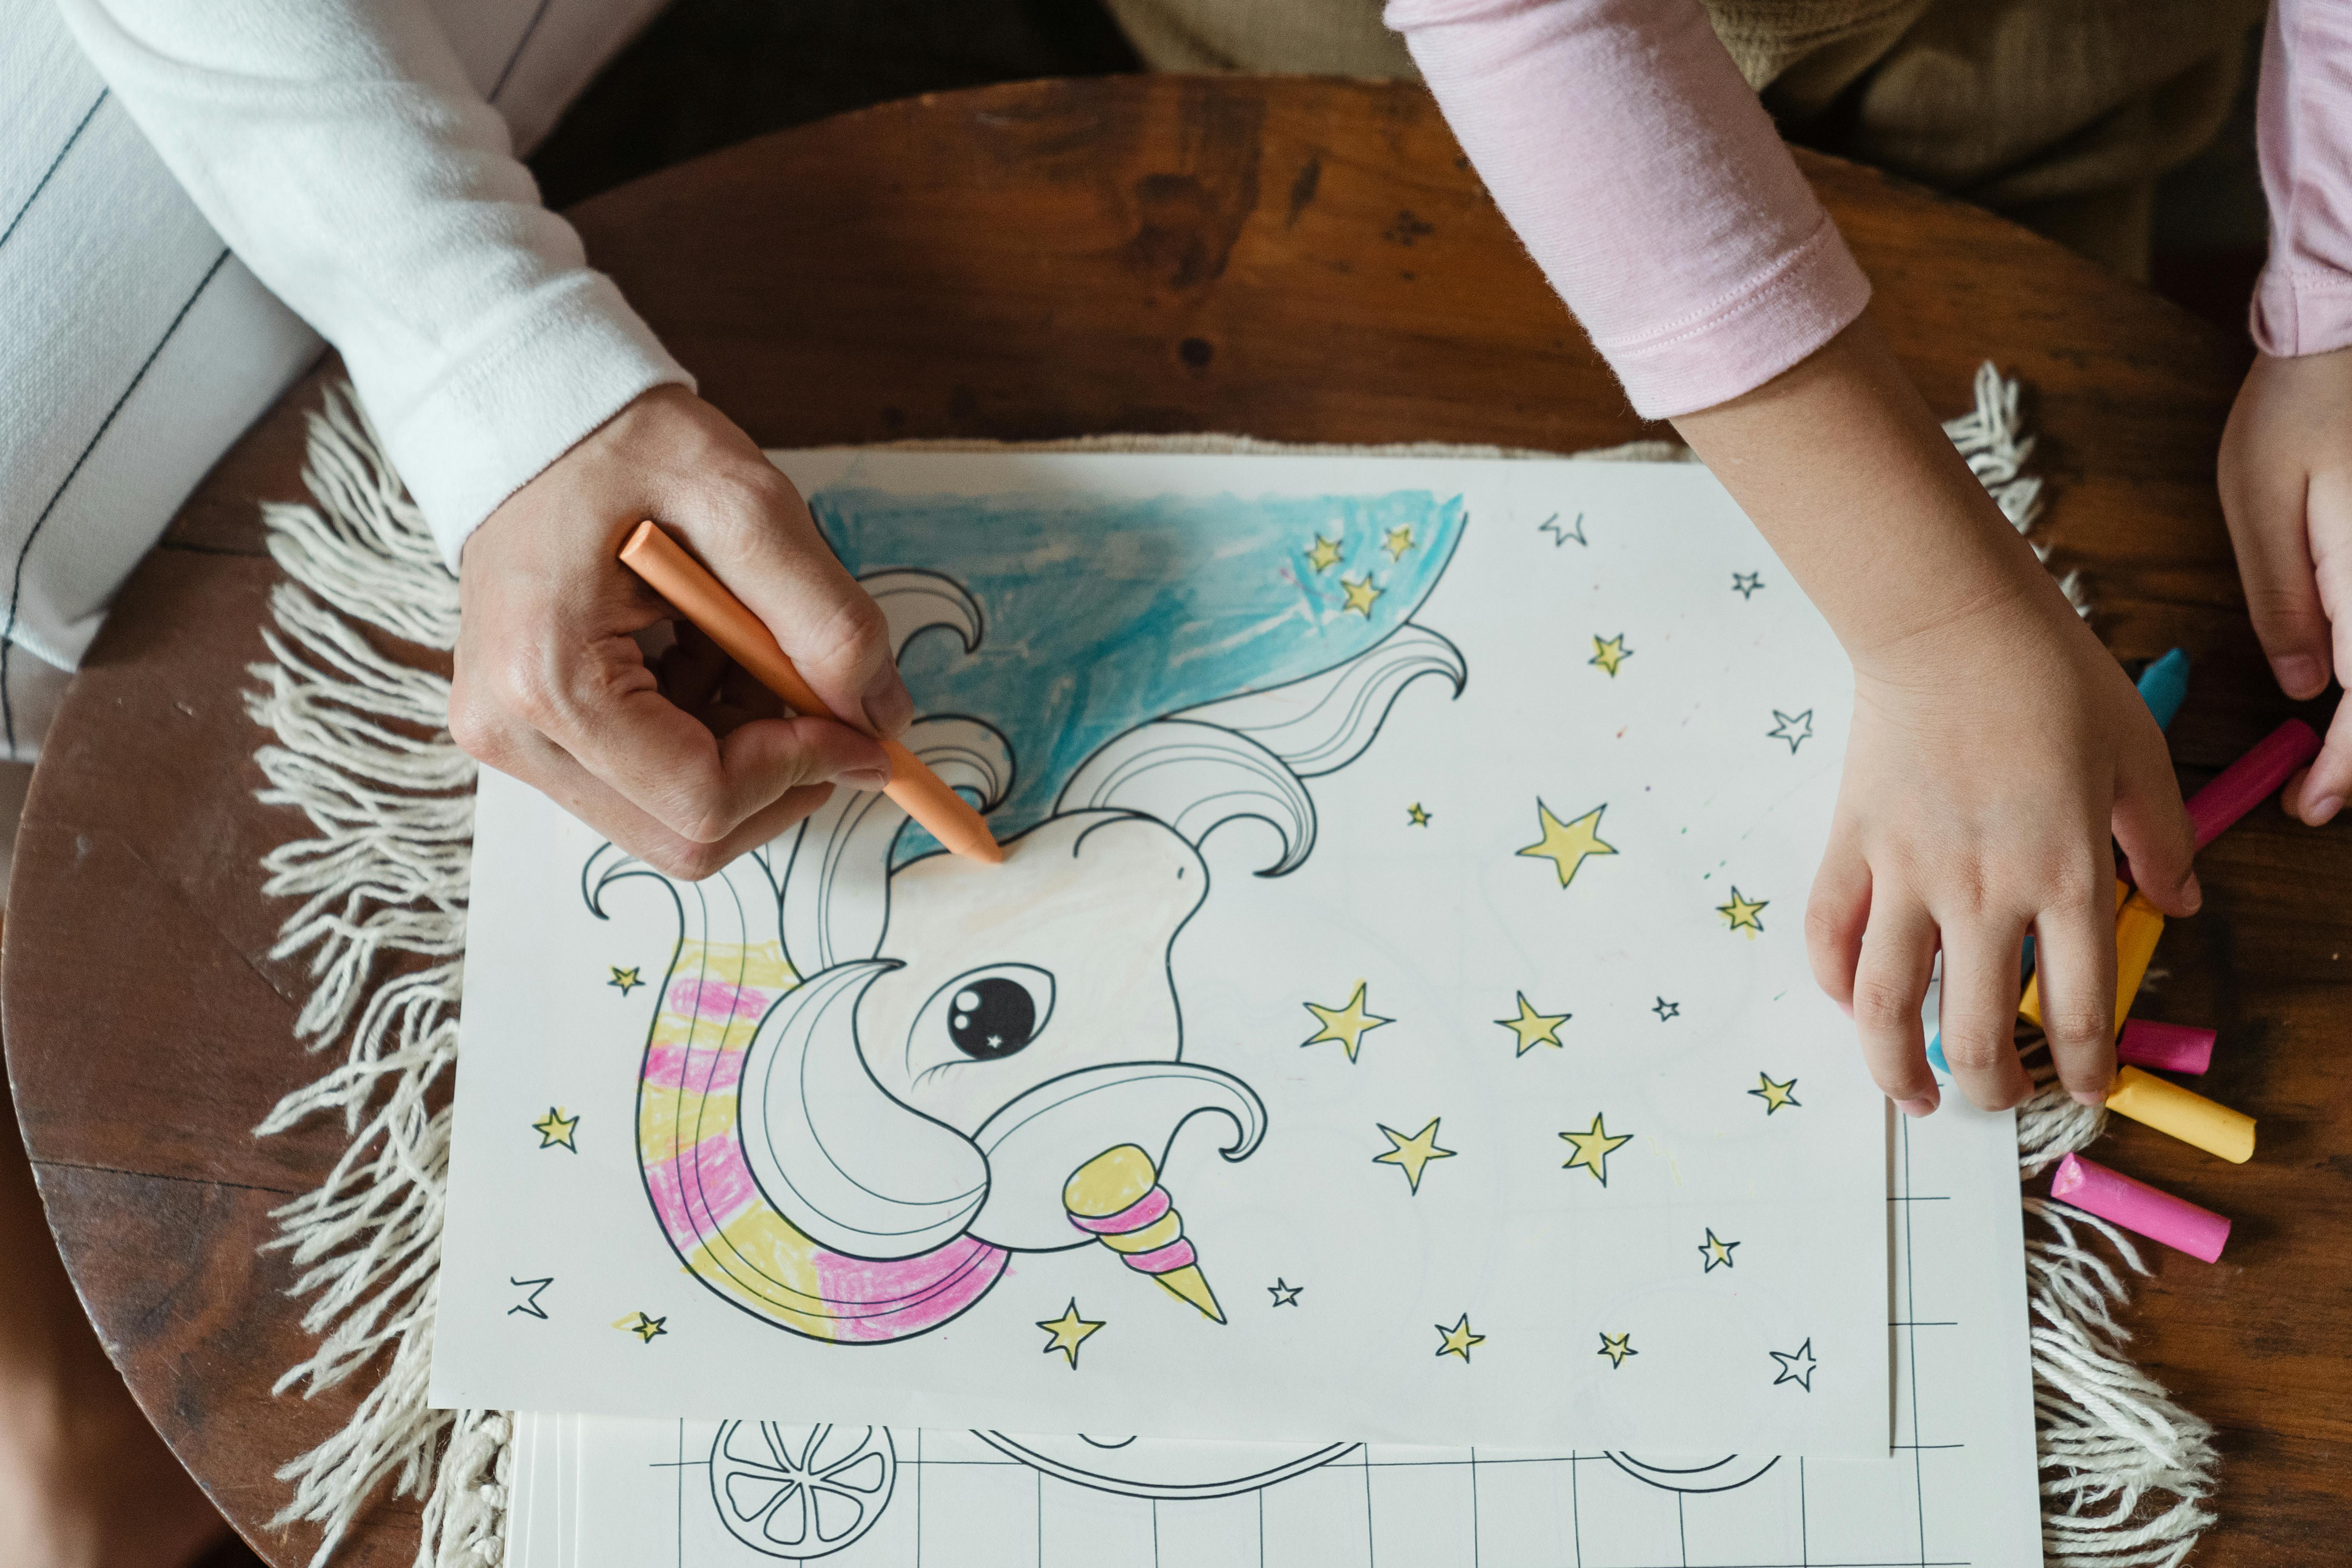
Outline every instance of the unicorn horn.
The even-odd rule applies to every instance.
[[[1152,1158],[1140,1147],[1126,1143],[1103,1152],[1079,1167],[1064,1186],[1064,1205],[1071,1222],[1121,1256],[1128,1267],[1154,1278],[1161,1286],[1220,1324],[1226,1321],[1196,1261],[1194,1247],[1182,1235],[1181,1219],[1159,1180]]]

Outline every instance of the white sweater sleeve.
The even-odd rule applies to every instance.
[[[62,0],[68,25],[206,218],[253,272],[341,352],[361,397],[453,567],[467,536],[496,505],[642,392],[661,384],[693,384],[604,276],[587,268],[576,232],[541,205],[533,179],[514,155],[507,124],[471,86],[425,5],[412,0]]]

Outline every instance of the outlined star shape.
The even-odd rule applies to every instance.
[[[1608,1154],[1633,1139],[1633,1135],[1612,1136],[1607,1133],[1602,1114],[1596,1113],[1589,1129],[1585,1132],[1561,1131],[1559,1137],[1571,1143],[1575,1152],[1561,1168],[1572,1170],[1580,1166],[1588,1170],[1605,1187],[1608,1180],[1605,1164]]]
[[[1765,1101],[1768,1117],[1784,1107],[1801,1108],[1801,1102],[1795,1100],[1792,1092],[1797,1079],[1793,1078],[1784,1082],[1775,1082],[1765,1073],[1759,1072],[1759,1087],[1745,1092]]]
[[[1817,1365],[1811,1350],[1811,1344],[1809,1337],[1796,1352],[1769,1352],[1780,1368],[1774,1380],[1774,1386],[1789,1382],[1797,1382],[1807,1394],[1811,1392],[1810,1380]]]
[[[1594,655],[1587,663],[1601,668],[1612,679],[1624,660],[1633,656],[1634,650],[1626,647],[1624,636],[1621,634],[1615,637],[1605,639],[1597,635],[1593,636]]]
[[[1373,584],[1371,578],[1369,574],[1350,584],[1345,577],[1341,579],[1344,599],[1341,613],[1358,612],[1369,619],[1374,603],[1384,592]]]
[[[1759,911],[1769,906],[1769,900],[1746,900],[1735,885],[1731,889],[1730,901],[1715,909],[1727,919],[1730,930],[1748,929],[1759,933],[1764,930],[1759,918]]]
[[[527,1293],[524,1300],[510,1306],[505,1315],[523,1314],[543,1321],[548,1320],[548,1313],[539,1303],[539,1297],[552,1282],[552,1277],[528,1279],[509,1278],[509,1285],[515,1288],[525,1289]]]
[[[1036,1326],[1049,1333],[1049,1342],[1041,1350],[1044,1354],[1064,1353],[1071,1369],[1076,1368],[1080,1346],[1091,1335],[1105,1326],[1105,1321],[1085,1320],[1079,1314],[1073,1296],[1060,1319],[1036,1321]]]
[[[1719,1266],[1728,1268],[1735,1266],[1731,1251],[1742,1243],[1736,1241],[1726,1241],[1718,1238],[1710,1227],[1706,1231],[1706,1240],[1697,1247],[1705,1256],[1703,1273],[1710,1273]]]
[[[1759,574],[1742,574],[1735,572],[1732,575],[1734,591],[1739,593],[1744,599],[1752,596],[1752,593],[1763,587]]]
[[[614,1327],[636,1334],[644,1343],[650,1344],[655,1338],[667,1334],[666,1325],[667,1316],[656,1318],[639,1310],[632,1318],[625,1317],[614,1323]]]
[[[1442,1335],[1442,1342],[1435,1356],[1456,1355],[1466,1364],[1470,1362],[1470,1348],[1485,1342],[1486,1337],[1471,1331],[1465,1312],[1451,1329],[1441,1323],[1432,1325]]]
[[[1408,1178],[1411,1192],[1416,1194],[1424,1168],[1433,1161],[1454,1156],[1457,1152],[1441,1147],[1435,1142],[1441,1118],[1433,1118],[1420,1131],[1409,1138],[1384,1124],[1375,1124],[1379,1131],[1388,1138],[1392,1147],[1387,1152],[1373,1157],[1373,1163],[1392,1164],[1402,1169]]]
[[[1426,827],[1432,820],[1432,816],[1418,801],[1408,805],[1409,825]]]
[[[1359,981],[1349,1000],[1342,1007],[1326,1007],[1310,1002],[1302,1004],[1318,1021],[1319,1031],[1301,1044],[1301,1048],[1328,1041],[1341,1042],[1350,1063],[1356,1061],[1363,1035],[1395,1020],[1370,1014],[1365,1007],[1366,983]]]
[[[640,970],[636,967],[623,968],[617,965],[609,966],[610,977],[606,984],[610,986],[619,989],[625,997],[635,988],[645,984],[640,977]]]
[[[1613,1336],[1603,1331],[1599,1334],[1602,1345],[1596,1352],[1612,1360],[1612,1368],[1622,1368],[1625,1358],[1641,1353],[1630,1345],[1630,1331]]]
[[[1305,558],[1312,569],[1319,574],[1339,562],[1342,553],[1342,542],[1340,539],[1326,538],[1318,535],[1314,545],[1305,552]]]
[[[1402,556],[1412,549],[1416,542],[1411,524],[1402,524],[1386,531],[1383,537],[1383,547],[1393,561],[1401,560]]]
[[[1662,996],[1657,997],[1651,1010],[1655,1013],[1662,1023],[1678,1016],[1679,1011],[1679,1002],[1671,1002]]]
[[[1297,1298],[1303,1289],[1303,1286],[1290,1286],[1279,1276],[1275,1285],[1266,1288],[1274,1298],[1272,1305],[1276,1308],[1286,1305],[1295,1307],[1298,1305]]]
[[[1812,710],[1809,709],[1793,716],[1777,710],[1771,710],[1777,725],[1766,732],[1768,737],[1788,742],[1792,755],[1796,753],[1803,741],[1812,737],[1811,723]]]
[[[1568,887],[1587,857],[1598,855],[1617,855],[1618,849],[1598,837],[1598,825],[1607,807],[1605,804],[1566,824],[1555,816],[1538,796],[1539,841],[1516,850],[1517,856],[1547,858],[1554,862],[1561,889]]]
[[[1538,532],[1552,534],[1556,549],[1571,540],[1581,545],[1588,544],[1583,531],[1584,513],[1580,512],[1572,524],[1563,530],[1558,523],[1559,513],[1555,512],[1538,526]]]
[[[551,1107],[546,1114],[530,1124],[532,1130],[540,1133],[541,1139],[541,1149],[562,1147],[577,1153],[574,1135],[580,1118],[575,1116],[565,1117],[561,1107]]]
[[[1544,1044],[1558,1048],[1562,1045],[1557,1035],[1559,1026],[1568,1021],[1573,1015],[1550,1016],[1540,1014],[1528,1002],[1523,992],[1515,994],[1518,1016],[1494,1020],[1497,1025],[1510,1029],[1516,1037],[1516,1056],[1522,1056],[1536,1045]]]

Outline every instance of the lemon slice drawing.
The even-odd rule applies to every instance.
[[[823,1556],[847,1547],[868,1531],[885,1510],[894,1488],[897,1460],[890,1436],[885,1428],[732,1422],[722,1424],[714,1440],[709,1469],[713,1500],[723,1526],[740,1542],[766,1555],[796,1561]]]

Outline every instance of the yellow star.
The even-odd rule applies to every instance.
[[[1408,813],[1410,825],[1419,826],[1427,826],[1431,820],[1431,815],[1416,801],[1408,805]]]
[[[1338,563],[1342,554],[1342,542],[1339,539],[1328,539],[1318,535],[1314,545],[1306,552],[1306,560],[1318,575]]]
[[[631,1316],[625,1316],[611,1326],[638,1335],[642,1342],[649,1344],[654,1338],[666,1334],[666,1317],[654,1318],[641,1310]]]
[[[1731,890],[1730,902],[1716,907],[1717,912],[1727,917],[1731,930],[1748,929],[1757,932],[1763,931],[1758,912],[1769,906],[1769,900],[1745,900],[1735,885]]]
[[[1703,1273],[1710,1273],[1718,1265],[1728,1268],[1735,1265],[1730,1250],[1742,1243],[1720,1240],[1709,1227],[1706,1234],[1706,1240],[1698,1248],[1705,1256]]]
[[[1766,1100],[1768,1117],[1784,1106],[1801,1108],[1801,1102],[1795,1100],[1792,1093],[1796,1079],[1776,1084],[1767,1074],[1759,1072],[1759,1088],[1750,1089],[1746,1093]]]
[[[1343,576],[1341,583],[1345,596],[1342,614],[1353,611],[1363,615],[1369,619],[1372,605],[1383,591],[1374,585],[1368,574],[1357,582],[1349,583]]]
[[[1419,1181],[1427,1163],[1434,1160],[1454,1156],[1456,1152],[1442,1148],[1434,1142],[1441,1119],[1433,1118],[1425,1127],[1410,1138],[1383,1124],[1375,1124],[1393,1145],[1388,1152],[1374,1156],[1373,1162],[1396,1165],[1406,1173],[1412,1193],[1417,1194]]]
[[[1434,1353],[1438,1356],[1456,1355],[1467,1364],[1470,1360],[1469,1350],[1475,1345],[1485,1342],[1486,1336],[1471,1332],[1465,1313],[1461,1316],[1456,1324],[1450,1329],[1441,1323],[1433,1325],[1443,1337],[1441,1348]]]
[[[1090,1335],[1106,1325],[1104,1321],[1085,1320],[1079,1315],[1073,1297],[1063,1316],[1057,1320],[1039,1321],[1036,1326],[1048,1331],[1051,1338],[1042,1353],[1064,1352],[1070,1367],[1075,1371],[1080,1346]]]
[[[1343,1007],[1330,1008],[1309,1003],[1302,1004],[1319,1021],[1319,1032],[1301,1044],[1302,1047],[1328,1041],[1342,1042],[1350,1063],[1356,1060],[1363,1034],[1394,1020],[1371,1015],[1363,1007],[1367,986],[1360,980],[1349,1001]]]
[[[541,1135],[541,1149],[560,1146],[577,1153],[573,1133],[580,1119],[576,1116],[565,1117],[560,1107],[551,1107],[546,1115],[530,1124],[533,1130]]]
[[[1542,836],[1538,843],[1517,849],[1517,856],[1549,858],[1555,863],[1560,887],[1568,887],[1586,856],[1613,855],[1619,852],[1598,837],[1597,826],[1606,807],[1605,804],[1566,825],[1552,815],[1538,797],[1539,830]]]
[[[1610,1357],[1613,1368],[1622,1368],[1624,1359],[1641,1352],[1630,1346],[1630,1333],[1610,1335],[1604,1331],[1600,1334],[1601,1347],[1596,1353]]]
[[[1557,1036],[1557,1026],[1570,1019],[1570,1015],[1549,1016],[1536,1012],[1522,993],[1517,993],[1518,1015],[1516,1018],[1496,1019],[1496,1023],[1513,1031],[1517,1039],[1515,1055],[1522,1056],[1536,1044],[1546,1044],[1558,1048],[1562,1045]]]
[[[1412,528],[1408,523],[1385,531],[1383,546],[1391,555],[1392,561],[1401,559],[1402,555],[1413,548],[1415,542]]]
[[[1613,679],[1624,660],[1634,652],[1624,646],[1624,637],[1622,634],[1614,637],[1604,639],[1596,635],[1592,639],[1595,650],[1594,656],[1587,662],[1601,668]]]
[[[625,968],[615,965],[610,966],[610,978],[607,984],[618,988],[625,997],[632,989],[644,984],[640,977],[640,970],[635,967]]]
[[[1588,1168],[1602,1185],[1608,1184],[1605,1164],[1607,1155],[1620,1146],[1632,1141],[1632,1135],[1612,1136],[1606,1132],[1602,1115],[1597,1112],[1590,1128],[1584,1132],[1563,1131],[1558,1135],[1573,1145],[1575,1152],[1562,1169]]]

